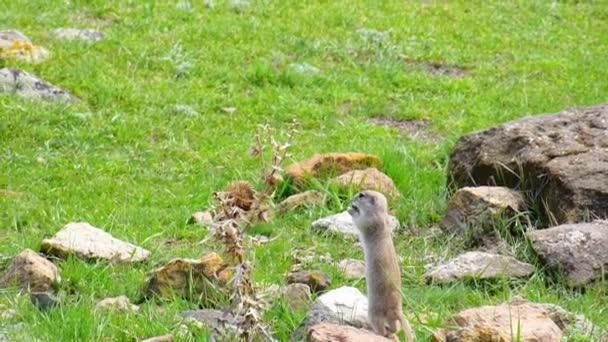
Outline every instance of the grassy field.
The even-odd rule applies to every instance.
[[[186,224],[191,213],[210,204],[211,193],[238,179],[257,180],[257,162],[246,153],[258,124],[269,124],[284,133],[294,118],[301,125],[292,150],[296,161],[317,152],[360,151],[381,156],[385,172],[393,178],[404,196],[393,206],[402,222],[417,221],[419,235],[401,234],[396,242],[403,259],[402,268],[406,310],[426,317],[427,323],[412,322],[420,341],[428,340],[431,330],[456,311],[481,304],[502,302],[518,294],[535,301],[555,303],[586,316],[599,325],[608,328],[608,287],[602,282],[581,291],[569,290],[539,273],[527,280],[427,287],[422,277],[425,266],[463,251],[458,243],[448,243],[430,230],[447,207],[446,166],[451,147],[462,134],[527,115],[604,102],[608,96],[608,1],[389,1],[253,1],[239,5],[218,0],[214,8],[206,8],[201,1],[192,1],[190,8],[167,1],[4,0],[0,2],[0,29],[18,29],[51,52],[49,60],[36,65],[10,60],[1,62],[4,66],[19,67],[70,90],[83,101],[78,104],[46,104],[0,95],[0,271],[24,248],[38,249],[41,240],[71,221],[85,221],[152,251],[150,262],[129,267],[73,260],[57,261],[63,278],[58,295],[64,306],[42,313],[13,291],[0,291],[0,307],[14,308],[25,329],[12,332],[15,341],[130,341],[176,331],[174,314],[197,305],[183,300],[167,303],[161,312],[155,303],[145,303],[139,313],[102,312],[94,309],[97,299],[124,294],[136,301],[149,271],[174,257],[196,257],[221,248],[216,245],[200,245],[206,230]],[[311,233],[310,221],[345,208],[345,202],[333,201],[326,207],[292,213],[253,229],[277,238],[250,251],[256,282],[284,284],[293,261],[293,249],[313,247],[316,255],[330,254],[336,261],[346,257],[362,258],[362,252],[341,239]],[[425,120],[434,140],[421,141],[369,122],[372,117]],[[275,337],[285,341],[306,313],[288,311],[284,303],[276,303],[265,316]],[[54,40],[49,33],[56,27],[98,28],[108,36],[97,44]],[[364,290],[364,282],[346,282],[333,264],[318,259],[307,266],[324,270],[333,276],[332,288],[352,284]],[[430,73],[431,64],[458,69],[458,75]],[[293,63],[313,65],[319,72],[298,72]]]

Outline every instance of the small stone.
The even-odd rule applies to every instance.
[[[9,30],[5,31],[0,31],[0,58],[13,58],[24,61],[37,63],[46,59],[49,54],[47,50],[41,47],[34,45],[30,39],[21,32],[14,30]]]
[[[290,196],[278,204],[277,209],[280,212],[287,212],[298,208],[305,207],[314,206],[323,204],[325,199],[323,193],[313,190],[309,190],[304,192]]]
[[[360,279],[365,277],[365,262],[361,260],[351,259],[345,259],[340,261],[338,267],[343,274],[346,279]]]
[[[300,310],[306,307],[310,304],[312,296],[311,290],[309,286],[305,284],[297,283],[289,284],[285,289],[285,295],[286,299],[289,304],[290,308],[294,310]]]
[[[77,98],[72,95],[69,91],[55,86],[31,74],[19,69],[13,68],[0,68],[0,92],[9,93],[16,96],[27,99],[50,101],[77,101]]]
[[[234,333],[238,331],[238,329],[233,323],[235,318],[228,312],[212,309],[202,309],[200,310],[189,310],[181,312],[181,317],[186,321],[193,321],[198,323],[203,328],[208,328],[219,334],[230,333],[230,332]]]
[[[193,107],[189,105],[181,104],[177,104],[172,107],[172,112],[175,114],[183,114],[187,116],[194,117],[195,117],[199,116],[199,112]]]
[[[41,311],[45,311],[51,308],[55,307],[59,305],[59,300],[51,294],[47,292],[32,292],[30,295],[31,302],[38,307]]]
[[[9,320],[16,316],[17,313],[16,310],[12,309],[8,309],[4,310],[0,310],[0,320]]]
[[[387,342],[395,341],[376,334],[369,330],[356,328],[350,326],[324,323],[320,323],[310,328],[307,335],[307,342],[362,342],[366,341]]]
[[[58,28],[53,31],[53,34],[56,38],[66,40],[78,40],[92,42],[97,42],[102,40],[106,37],[104,33],[94,29],[87,29],[65,28]]]
[[[501,277],[525,277],[531,275],[534,271],[534,267],[529,264],[521,262],[512,257],[489,253],[473,251],[462,254],[444,264],[438,266],[430,270],[424,275],[427,280],[432,283],[437,284],[447,283],[462,280],[467,278],[486,279]]]
[[[340,213],[316,220],[312,224],[312,228],[317,230],[346,236],[355,238],[359,238],[359,231],[354,223],[351,215],[347,211]],[[393,230],[393,231],[399,228],[399,222],[396,217],[389,215],[389,222]]]
[[[140,342],[174,342],[175,340],[173,335],[169,334],[167,335],[158,336],[150,338],[144,340],[140,340]]]
[[[550,268],[564,272],[569,285],[575,287],[583,286],[597,279],[601,279],[608,274],[608,228],[608,221],[602,221],[598,220],[591,223],[566,224],[550,228],[529,232],[528,237],[532,243],[532,247],[539,256],[542,262]]]
[[[150,252],[142,248],[115,238],[108,233],[85,222],[70,223],[65,226],[51,238],[42,240],[41,249],[43,252],[63,258],[69,255],[74,255],[79,258],[87,260],[94,259],[103,259],[118,263],[126,263],[143,261],[149,258]]]
[[[230,0],[229,3],[230,7],[234,10],[238,12],[241,12],[250,7],[251,3],[249,0]]]
[[[287,280],[289,284],[299,283],[308,285],[313,292],[322,292],[330,286],[331,282],[331,277],[326,273],[322,271],[314,270],[307,270],[305,271],[300,271],[289,274]]]
[[[210,227],[213,223],[213,216],[210,211],[200,211],[192,214],[191,219],[187,222],[190,224],[195,224],[202,225],[208,227]]]
[[[219,255],[215,253],[211,253],[200,259],[185,259],[177,258],[170,261],[165,265],[155,271],[150,278],[146,286],[144,291],[146,295],[159,295],[167,299],[171,299],[174,294],[185,298],[189,295],[196,296],[208,291],[214,290],[211,284],[207,284],[210,280],[223,286],[231,278],[231,273],[227,266]]]
[[[363,153],[351,152],[339,153],[317,154],[306,160],[288,166],[286,170],[288,175],[296,180],[296,182],[301,182],[307,177],[323,178],[328,177],[334,177],[345,173],[352,170],[357,170],[366,169],[370,167],[380,168],[382,165],[379,158],[373,155]]]
[[[232,113],[236,112],[237,108],[235,107],[224,107],[223,106],[222,111],[228,114],[232,114]]]
[[[290,339],[292,341],[300,341],[306,338],[309,328],[321,323],[328,323],[352,326],[358,328],[371,329],[368,320],[368,299],[357,288],[351,287],[342,287],[337,289],[331,290],[317,298],[313,303],[307,315],[293,334]]]
[[[183,0],[176,4],[176,8],[182,10],[189,12],[192,12],[194,9],[193,4],[189,2],[191,1]]]
[[[27,290],[37,292],[53,291],[54,286],[60,279],[59,272],[57,268],[53,263],[39,255],[31,249],[25,249],[16,256],[5,273],[0,279],[0,288],[4,288],[12,286],[16,286],[23,290]]]
[[[134,312],[139,310],[139,306],[132,304],[131,303],[127,296],[122,295],[117,297],[106,298],[100,301],[95,306],[100,309],[115,309],[119,311],[125,312],[132,311]]]
[[[356,31],[360,36],[360,37],[364,39],[372,42],[379,43],[385,42],[388,38],[389,36],[389,32],[387,31],[379,31],[374,29],[362,28]]]
[[[309,64],[305,63],[292,63],[288,65],[290,69],[300,74],[307,75],[315,74],[320,72],[320,69]]]
[[[392,179],[375,168],[368,168],[364,170],[353,170],[343,174],[336,178],[337,183],[341,186],[349,187],[354,187],[358,190],[375,190],[380,192],[389,197],[398,197],[400,194]]]
[[[481,186],[479,187],[465,187],[457,191],[450,201],[447,212],[441,222],[442,227],[451,233],[463,234],[469,229],[482,230],[473,232],[474,238],[480,238],[484,231],[491,229],[495,226],[498,220],[507,220],[513,217],[525,209],[525,204],[523,196],[518,192],[505,187]]]

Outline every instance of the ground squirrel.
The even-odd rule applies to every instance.
[[[366,265],[366,277],[369,305],[368,318],[375,332],[380,335],[395,339],[398,331],[397,325],[398,321],[405,333],[407,342],[414,341],[411,328],[402,311],[400,270],[397,257],[392,239],[392,229],[389,225],[387,203],[385,196],[375,191],[362,191],[355,195],[348,211],[359,231],[364,250]]]

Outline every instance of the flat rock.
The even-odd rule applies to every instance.
[[[367,316],[368,310],[368,302],[367,297],[360,292],[357,288],[351,287],[342,287],[337,289],[331,290],[317,298],[313,303],[307,315],[291,337],[291,341],[299,341],[304,340],[310,327],[314,326],[321,323],[329,323],[341,325],[347,325],[359,328],[370,329]]]
[[[447,324],[455,325],[460,328],[453,330],[437,329],[432,338],[433,342],[449,342],[487,341],[508,342],[513,341],[512,333],[520,331],[520,342],[560,342],[563,334],[558,325],[552,320],[549,312],[543,308],[529,305],[525,303],[516,305],[504,304],[493,306],[486,306],[465,310],[455,315]]]
[[[121,295],[122,296],[106,298],[99,301],[96,305],[97,308],[102,309],[113,309],[124,312],[128,312],[130,311],[134,312],[139,310],[139,306],[135,305],[131,303],[128,297]]]
[[[499,220],[507,220],[513,217],[525,209],[525,202],[523,196],[518,192],[505,187],[479,186],[481,187],[464,187],[458,190],[450,200],[446,214],[441,221],[442,228],[448,232],[457,234],[472,233],[476,237],[489,229],[494,228]]]
[[[293,284],[297,283],[304,284],[308,285],[313,292],[322,292],[330,286],[331,282],[331,277],[326,273],[322,271],[316,270],[305,270],[292,273],[288,275],[288,284]]]
[[[4,31],[0,31],[0,58],[12,58],[29,62],[37,63],[46,59],[49,54],[47,50],[42,47],[34,45],[30,39],[21,32],[14,30],[8,30]]]
[[[39,255],[31,249],[26,249],[17,254],[3,276],[0,279],[0,288],[16,286],[23,290],[27,290],[37,292],[53,291],[54,286],[60,279],[59,272],[57,268],[53,263]]]
[[[538,204],[542,206],[543,212],[547,212],[546,224],[552,223],[549,217],[559,224],[581,222],[587,217],[608,217],[608,133],[608,104],[598,106],[569,109],[556,114],[549,114],[526,117],[484,130],[468,134],[459,139],[452,152],[448,167],[448,178],[452,184],[458,187],[478,185],[495,185],[517,188],[538,195]]]
[[[365,262],[361,260],[353,259],[344,259],[339,262],[338,266],[339,270],[343,273],[346,279],[360,279],[365,277]]]
[[[340,213],[316,220],[312,224],[312,228],[321,231],[349,236],[356,238],[359,238],[359,231],[354,223],[351,215],[347,211]],[[398,229],[399,225],[399,222],[397,218],[389,215],[390,223],[394,230]]]
[[[362,153],[350,152],[340,153],[316,154],[306,160],[288,166],[286,170],[288,175],[294,178],[297,182],[302,181],[307,177],[328,177],[337,176],[353,170],[362,169],[366,169],[370,167],[381,168],[381,162],[379,158],[373,155]]]
[[[542,262],[550,268],[564,272],[568,283],[572,286],[583,286],[595,279],[599,279],[608,274],[608,226],[608,221],[595,221],[591,223],[567,224],[541,230],[531,231],[528,236],[532,243],[532,247],[539,256]]]
[[[291,309],[295,310],[299,310],[306,307],[310,304],[312,296],[311,289],[308,285],[300,283],[294,283],[287,286],[284,291],[284,295]]]
[[[199,259],[185,259],[177,258],[170,261],[165,265],[154,271],[147,283],[144,292],[147,296],[158,295],[167,299],[171,299],[174,294],[182,297],[195,296],[202,294],[205,291],[211,291],[208,281],[223,285],[230,279],[231,273],[219,255],[215,253],[211,253]]]
[[[173,335],[170,334],[166,335],[158,336],[150,338],[144,340],[140,340],[140,342],[171,342],[175,341],[175,339]]]
[[[304,192],[290,196],[278,204],[277,209],[280,212],[287,212],[298,208],[305,207],[309,207],[323,204],[325,198],[323,194],[319,191],[309,190]]]
[[[150,252],[142,248],[115,238],[110,234],[85,222],[70,223],[65,226],[51,238],[42,240],[41,249],[45,253],[64,258],[70,255],[74,255],[81,259],[90,260],[103,259],[118,263],[140,262],[149,258]]]
[[[53,85],[31,74],[19,69],[5,67],[7,68],[0,68],[0,92],[7,93],[23,98],[28,99],[50,101],[77,101],[77,98],[73,96],[70,92],[66,90]]]
[[[359,190],[375,190],[382,193],[388,197],[398,197],[400,194],[392,179],[375,168],[369,168],[362,170],[353,170],[345,173],[336,178],[337,183],[341,186],[349,187],[353,187]]]
[[[95,42],[103,40],[105,38],[105,34],[103,32],[93,29],[88,29],[66,28],[58,28],[53,31],[53,36],[59,39],[66,40],[78,40],[82,41]]]
[[[297,73],[305,75],[309,75],[316,74],[320,72],[320,69],[316,67],[306,63],[292,63],[288,65],[290,69]]]
[[[534,268],[532,265],[519,261],[513,257],[489,253],[473,251],[462,254],[450,260],[446,263],[435,267],[427,272],[424,276],[428,282],[436,284],[447,283],[462,280],[467,278],[484,279],[488,279],[500,277],[525,277],[534,273]]]
[[[364,342],[369,341],[386,342],[395,341],[384,337],[365,329],[355,328],[350,326],[322,323],[323,324],[318,324],[312,327],[308,330],[307,339],[308,342]]]

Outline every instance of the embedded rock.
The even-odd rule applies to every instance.
[[[519,193],[506,187],[498,187],[483,186],[479,187],[465,187],[457,191],[451,199],[446,213],[441,222],[441,226],[446,230],[452,233],[462,234],[469,229],[481,231],[473,232],[475,236],[483,233],[483,231],[495,226],[498,220],[508,219],[516,215],[525,209],[525,204],[523,196]]]
[[[171,299],[174,294],[183,297],[194,296],[199,295],[205,291],[212,291],[212,285],[207,283],[210,281],[224,286],[231,277],[231,272],[218,254],[211,253],[200,259],[185,259],[177,258],[170,261],[165,265],[155,271],[150,278],[146,286],[144,291],[147,296],[154,295],[158,295],[167,299]]]
[[[87,29],[65,28],[58,28],[53,31],[53,34],[56,38],[66,40],[78,40],[92,42],[102,41],[105,37],[104,33],[94,29]]]
[[[322,323],[323,324],[318,324],[312,327],[308,330],[307,339],[308,342],[362,342],[369,341],[386,342],[395,341],[376,334],[369,330],[334,324]]]
[[[289,284],[296,284],[296,283],[308,285],[313,292],[322,292],[330,286],[331,282],[331,277],[326,273],[321,271],[315,270],[308,270],[304,271],[300,271],[289,274],[287,280]]]
[[[74,255],[79,258],[87,260],[105,259],[117,263],[126,263],[143,261],[149,258],[150,252],[142,248],[115,238],[110,234],[85,222],[70,223],[65,226],[51,238],[42,240],[41,249],[43,252],[63,258],[69,255]]]
[[[539,204],[543,205],[546,212],[559,223],[581,222],[585,217],[608,217],[608,133],[608,104],[598,106],[569,109],[556,114],[529,116],[484,130],[465,135],[456,144],[452,152],[448,167],[448,177],[451,183],[458,187],[478,185],[496,185],[522,189],[538,195]]]
[[[359,237],[359,232],[350,214],[346,211],[341,213],[340,213],[316,220],[312,224],[312,228],[321,231],[349,236],[357,238]],[[390,224],[393,230],[398,229],[399,225],[397,218],[391,215],[389,216]]]
[[[370,329],[367,317],[368,307],[368,302],[367,297],[354,287],[342,287],[337,289],[331,290],[317,298],[313,303],[306,317],[291,337],[290,341],[299,341],[304,340],[310,327],[314,326],[321,323],[328,323],[342,325],[347,325],[359,328]]]
[[[436,284],[447,283],[462,280],[467,278],[486,279],[501,277],[524,277],[530,275],[534,272],[534,267],[529,264],[521,262],[512,257],[489,253],[473,251],[462,254],[444,264],[437,266],[430,270],[424,275],[428,282]]]
[[[290,196],[278,204],[277,209],[280,212],[285,212],[293,210],[298,208],[319,205],[324,202],[324,196],[321,192],[313,190],[309,190],[301,193]]]
[[[175,340],[173,335],[169,334],[167,335],[158,336],[139,341],[142,342],[174,342]]]
[[[199,310],[188,310],[181,312],[181,317],[186,321],[196,322],[200,327],[210,329],[220,336],[231,333],[233,334],[238,332],[238,328],[234,324],[235,319],[234,319],[233,315],[228,312],[212,309],[201,309]]]
[[[55,86],[31,74],[19,69],[6,67],[8,68],[0,68],[0,92],[7,93],[28,99],[51,101],[77,101],[77,98],[72,95],[69,91]]]
[[[355,170],[344,173],[335,179],[340,186],[351,186],[359,190],[375,190],[382,193],[388,197],[398,197],[400,194],[392,179],[375,168],[368,168],[364,170]]]
[[[346,279],[360,279],[365,277],[365,262],[361,260],[351,259],[345,259],[340,261],[338,267],[343,274]]]
[[[113,309],[124,312],[132,311],[134,312],[139,310],[139,306],[132,304],[131,303],[127,296],[122,295],[122,296],[106,298],[99,301],[96,305],[97,308],[102,309]]]
[[[47,50],[41,47],[34,45],[30,39],[21,32],[14,30],[9,30],[5,31],[0,31],[0,58],[12,58],[29,62],[37,63],[46,59],[49,54]]]
[[[31,249],[25,249],[17,255],[9,266],[5,273],[0,279],[0,288],[10,287],[14,285],[18,287],[22,290],[40,292],[52,291],[54,286],[60,279],[58,268],[53,263],[39,255]]]
[[[595,221],[591,223],[567,224],[541,230],[532,231],[528,235],[534,249],[541,259],[549,268],[564,272],[568,283],[572,286],[583,286],[596,279],[600,279],[608,273],[608,228],[608,221]]]
[[[369,154],[352,152],[345,153],[315,154],[309,159],[288,166],[286,170],[288,175],[292,177],[297,181],[301,181],[308,177],[326,177],[337,176],[352,170],[365,169],[372,167],[381,168],[381,163],[378,157]]]
[[[284,293],[285,297],[290,307],[295,310],[299,310],[306,307],[310,304],[312,295],[310,287],[308,285],[300,283],[294,283],[289,285],[285,288]]]

